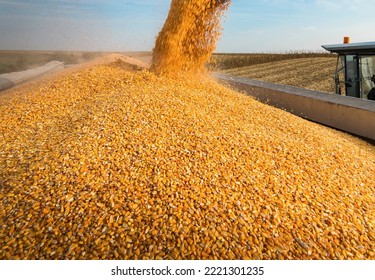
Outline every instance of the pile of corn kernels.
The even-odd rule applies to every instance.
[[[25,87],[0,95],[0,259],[375,259],[375,147],[347,134],[310,122],[261,103],[207,79],[174,79],[157,76],[145,70],[130,70],[121,60],[111,64],[92,67],[40,84]]]

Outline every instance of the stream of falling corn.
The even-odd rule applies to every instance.
[[[165,23],[157,38],[153,54],[152,70],[160,74],[172,76],[182,72],[192,74],[201,74],[204,70],[205,63],[210,57],[216,46],[216,43],[221,33],[220,22],[220,18],[231,2],[230,0],[188,0],[184,1],[178,0],[172,0],[169,13]]]
[[[120,60],[114,63],[88,68],[39,85],[28,86],[0,95],[0,259],[375,259],[375,147],[349,135],[307,121],[261,103],[207,79],[173,79],[156,75],[146,70],[131,70]]]

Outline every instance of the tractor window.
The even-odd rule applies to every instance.
[[[361,56],[360,63],[361,86],[360,97],[366,99],[368,94],[373,87],[375,87],[375,85],[373,81],[371,81],[371,79],[375,73],[375,56]]]
[[[359,87],[358,66],[358,56],[356,55],[346,55],[345,60],[346,75],[345,79],[346,87],[346,95],[349,96],[355,97],[359,97]]]

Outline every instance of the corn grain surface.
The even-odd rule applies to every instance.
[[[157,76],[145,70],[130,70],[121,60],[111,64],[93,67],[38,85],[24,87],[0,96],[0,259],[375,259],[375,151],[374,147],[354,137],[307,121],[277,109],[270,107],[215,83],[211,80],[175,79]]]

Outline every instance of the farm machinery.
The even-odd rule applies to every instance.
[[[344,44],[325,45],[321,46],[326,50],[338,54],[336,68],[334,75],[336,94],[344,95],[354,97],[371,100],[375,100],[375,42],[353,43],[349,43],[349,39],[344,39]]]

